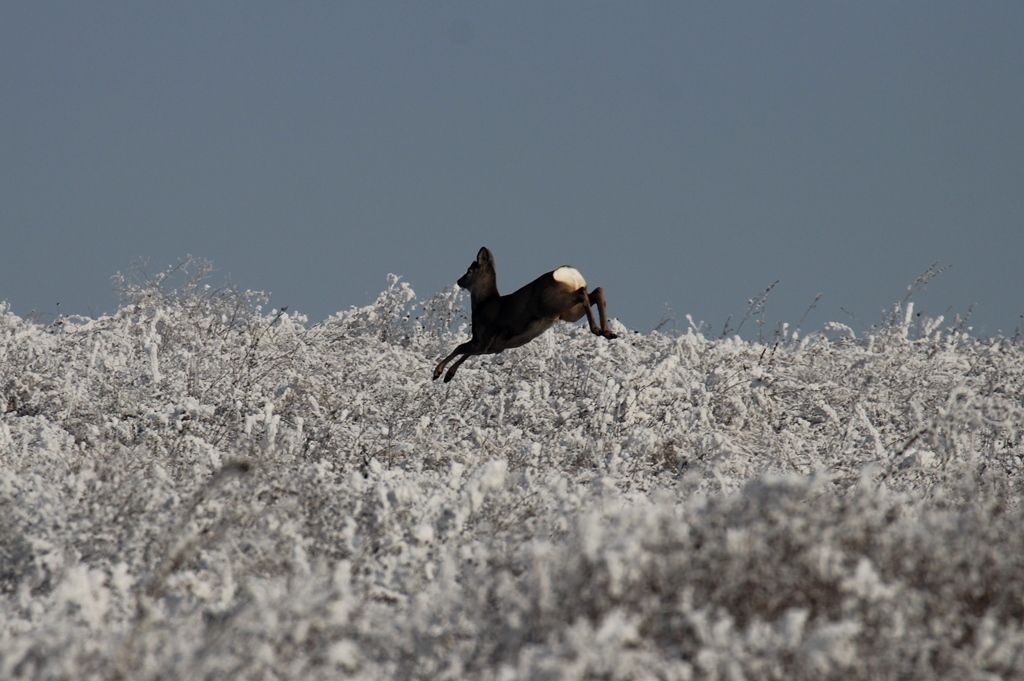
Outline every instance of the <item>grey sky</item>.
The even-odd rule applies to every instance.
[[[0,12],[0,294],[20,314],[99,313],[115,307],[109,277],[141,255],[162,266],[190,253],[208,258],[237,285],[271,291],[273,301],[317,318],[373,298],[392,271],[403,275],[423,297],[456,280],[481,244],[494,250],[503,293],[564,262],[577,266],[592,284],[606,287],[610,313],[634,329],[649,330],[671,305],[682,326],[686,312],[719,330],[727,316],[743,317],[747,300],[779,278],[766,307],[770,318],[797,321],[818,292],[825,295],[805,326],[833,320],[870,325],[933,260],[952,265],[919,300],[926,313],[963,312],[975,302],[973,322],[982,333],[1012,332],[1024,310],[1024,3],[1016,2],[458,2],[247,2],[6,2]]]

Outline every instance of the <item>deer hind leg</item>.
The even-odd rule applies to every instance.
[[[580,289],[578,293],[581,302],[569,309],[560,317],[564,320],[574,322],[586,315],[591,333],[610,339],[617,338],[615,334],[608,329],[605,301],[602,287],[598,287],[588,294],[585,289]],[[591,307],[595,303],[598,307],[600,327],[595,319]]]
[[[602,287],[598,287],[591,292],[588,297],[591,304],[597,303],[600,322],[600,327],[599,331],[594,331],[594,322],[589,305],[587,306],[588,318],[592,331],[609,339],[617,338],[617,335],[610,331],[608,327],[606,311],[606,305]]]

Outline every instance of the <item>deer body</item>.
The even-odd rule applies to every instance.
[[[471,356],[481,354],[495,354],[509,348],[520,347],[543,333],[560,320],[574,322],[586,315],[592,332],[610,339],[617,336],[608,329],[602,288],[597,288],[588,295],[585,280],[578,271],[570,267],[562,267],[544,274],[511,294],[503,296],[498,293],[493,257],[488,249],[481,248],[476,259],[458,281],[459,286],[470,291],[472,311],[472,339],[460,345],[437,365],[433,374],[434,379],[440,377],[448,363],[457,356],[461,355],[444,376],[445,382],[451,381],[461,363]],[[600,325],[596,325],[590,306],[598,304]]]

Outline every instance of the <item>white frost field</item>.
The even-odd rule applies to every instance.
[[[429,380],[435,361],[466,336],[465,301],[452,289],[422,302],[396,277],[374,303],[313,325],[292,312],[262,310],[260,294],[208,287],[201,266],[174,287],[168,272],[143,285],[123,281],[124,303],[112,316],[63,318],[47,325],[20,318],[0,303],[0,679],[552,679],[1024,679],[1024,340],[976,338],[959,328],[894,309],[893,320],[862,339],[840,323],[805,337],[787,333],[766,343],[683,334],[636,334],[619,326],[611,343],[565,323],[525,347],[468,361],[450,385]]]

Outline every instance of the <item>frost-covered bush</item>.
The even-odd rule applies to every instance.
[[[841,324],[804,337],[783,328],[771,343],[614,329],[622,337],[610,343],[564,324],[522,348],[469,361],[450,385],[430,381],[433,364],[467,335],[466,300],[453,288],[422,301],[396,276],[370,306],[343,311],[316,325],[287,310],[269,309],[262,293],[209,286],[208,265],[190,260],[150,279],[121,278],[123,304],[109,317],[65,317],[49,325],[19,318],[0,303],[0,678],[720,679],[1009,678],[1024,675],[1024,460],[1024,345],[1015,340],[974,338],[956,325],[915,317],[907,299],[884,326],[863,339]]]

